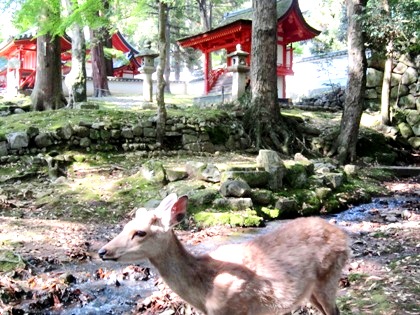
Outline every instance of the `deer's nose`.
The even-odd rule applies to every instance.
[[[105,248],[101,248],[98,252],[98,256],[99,255],[101,259],[103,259],[107,252],[107,250]]]

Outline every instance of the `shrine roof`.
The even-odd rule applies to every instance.
[[[36,50],[36,33],[37,35],[36,29],[31,29],[29,30],[17,35],[9,37],[8,39],[0,43],[0,56],[6,56],[11,53],[12,53],[18,49],[22,48],[25,50]],[[71,49],[71,39],[65,34],[61,36],[61,50],[64,51]]]
[[[298,0],[277,0],[277,13],[278,29],[280,33],[288,32],[285,37],[286,43],[310,39],[318,35],[321,32],[317,30],[309,25],[305,20],[299,7]],[[192,47],[196,49],[204,47],[204,43],[209,43],[215,40],[220,40],[221,37],[232,36],[231,33],[236,32],[248,31],[250,29],[238,26],[252,25],[252,8],[248,8],[225,14],[224,20],[220,23],[218,27],[206,32],[202,32],[195,35],[189,36],[178,40],[179,44],[184,47]],[[213,45],[209,44],[205,47],[210,47]]]
[[[238,20],[252,20],[252,15],[253,11],[252,8],[248,8],[240,10],[239,10],[227,13],[224,15],[224,19],[219,26],[226,25]],[[294,0],[281,0],[277,1],[277,19],[279,19],[285,15],[289,10],[293,4]]]

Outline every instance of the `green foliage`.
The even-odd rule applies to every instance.
[[[394,49],[401,52],[416,53],[420,52],[420,42],[419,38],[420,26],[420,20],[418,17],[420,14],[420,1],[416,0],[406,0],[402,1],[396,0],[388,0],[389,6],[389,12],[385,9],[383,0],[370,0],[367,4],[366,8],[362,17],[362,22],[365,32],[368,45],[376,51],[385,52],[387,44],[393,40]]]
[[[312,53],[322,53],[345,49],[346,47],[346,40],[347,20],[344,1],[330,0],[312,0],[308,11],[304,12],[305,18],[310,25],[313,26],[321,31],[320,35],[311,40],[312,47],[310,49]]]

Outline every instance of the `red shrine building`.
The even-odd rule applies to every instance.
[[[11,91],[31,89],[34,88],[36,68],[36,44],[37,40],[33,32],[29,31],[12,38],[7,41],[0,44],[0,57],[7,58],[7,67],[0,69],[0,87],[5,88]],[[114,77],[124,78],[132,78],[140,72],[138,70],[141,64],[141,57],[138,57],[139,51],[129,44],[120,32],[116,32],[111,38],[113,48],[122,51],[126,56],[129,62],[125,62],[114,60],[113,67],[113,73]],[[61,46],[62,74],[65,75],[70,71],[69,61],[71,61],[71,39],[67,36],[61,36]]]
[[[229,56],[234,56],[238,43],[244,52],[251,53],[252,15],[252,8],[232,12],[227,14],[220,26],[209,31],[181,39],[177,42],[184,48],[189,47],[200,50],[204,56],[204,90],[206,94],[211,93],[218,80],[229,70],[227,70],[232,64],[232,58]],[[299,7],[298,0],[278,0],[277,5],[277,64],[275,65],[277,70],[277,76],[278,98],[286,98],[286,86],[285,75],[293,75],[293,50],[292,43],[305,40],[311,39],[320,34],[320,32],[309,25],[305,20]],[[211,53],[221,50],[225,50],[228,57],[226,64],[226,68],[211,69]],[[250,66],[250,53],[246,58],[246,64]]]

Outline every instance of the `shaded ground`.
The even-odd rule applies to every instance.
[[[14,314],[20,314],[19,309],[31,310],[32,314],[59,314],[66,309],[66,304],[76,304],[83,305],[92,299],[101,297],[99,292],[96,298],[78,288],[80,284],[91,279],[103,278],[107,280],[104,286],[119,286],[118,279],[134,279],[134,281],[143,281],[151,278],[145,265],[117,271],[112,268],[92,270],[82,275],[70,273],[73,265],[83,264],[87,261],[99,262],[96,253],[99,247],[117,233],[125,222],[118,224],[104,224],[42,219],[33,216],[26,218],[24,214],[23,218],[0,216],[0,241],[2,252],[6,249],[12,250],[19,256],[11,257],[2,257],[3,262],[21,257],[25,263],[14,272],[0,274],[0,309],[4,315],[7,310],[15,309]],[[335,222],[350,232],[353,242],[353,258],[345,269],[341,283],[339,305],[343,314],[420,314],[420,308],[418,302],[420,277],[418,272],[420,244],[420,187],[419,178],[404,181],[384,183],[394,194],[415,197],[411,202],[402,202],[399,207],[386,210],[386,200],[381,203],[385,205],[385,210],[370,209],[366,218],[359,222],[343,221]],[[141,298],[137,306],[131,301],[132,305],[126,314],[159,314],[167,309],[177,310],[166,314],[195,314],[192,310],[175,296],[165,285],[156,281],[158,291],[148,298]],[[236,233],[241,233],[242,229],[211,228],[193,232],[179,231],[180,238],[190,246],[213,239],[215,243],[220,242],[220,236]],[[314,310],[304,308],[295,314],[311,314]]]

